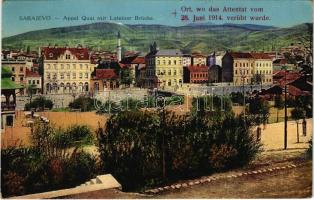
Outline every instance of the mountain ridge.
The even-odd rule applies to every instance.
[[[98,23],[86,24],[82,25],[62,27],[31,31],[8,37],[3,38],[3,48],[25,48],[30,45],[31,49],[36,49],[41,46],[45,46],[49,43],[57,43],[62,46],[67,44],[71,46],[81,44],[92,49],[99,48],[114,51],[116,46],[116,33],[120,32],[122,36],[122,44],[125,50],[130,50],[147,51],[150,43],[156,41],[160,48],[177,48],[187,52],[198,50],[207,53],[213,50],[223,50],[227,49],[240,50],[273,50],[288,45],[297,41],[299,36],[308,35],[308,29],[313,26],[309,22],[286,28],[251,24],[210,24],[175,26],[148,24],[121,24],[100,22]]]

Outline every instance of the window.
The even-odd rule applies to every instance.
[[[174,65],[176,65],[176,60],[174,60]]]
[[[81,65],[80,63],[80,69],[84,68],[83,67],[82,63]]]
[[[12,115],[8,115],[6,118],[6,126],[13,126],[13,120],[14,120]]]
[[[35,80],[31,81],[33,82],[33,85],[35,85]]]
[[[88,64],[85,65],[86,69],[89,69]]]
[[[72,75],[74,80],[75,78],[76,80],[76,73],[74,73]]]
[[[12,72],[16,71],[15,70],[14,66],[13,68],[12,66]]]
[[[54,65],[54,69],[57,69],[57,65],[55,63]]]
[[[20,72],[23,72],[23,67],[20,67]]]
[[[166,63],[164,59],[163,62],[164,66]]]
[[[70,69],[70,65],[68,63],[67,65],[67,69]]]
[[[171,75],[171,70],[168,70],[168,75]]]
[[[67,75],[67,79],[70,79],[70,73],[68,71]]]
[[[52,58],[53,57],[53,53],[49,53],[49,57]]]
[[[57,79],[57,74],[55,73],[54,72],[53,79]]]
[[[171,65],[171,60],[170,61],[169,59],[168,64]]]
[[[50,77],[50,73],[47,73],[47,79],[48,79],[52,78]]]
[[[157,64],[160,65],[160,61],[158,60],[157,59]]]
[[[66,59],[70,59],[70,55],[66,55]]]
[[[64,65],[62,63],[61,65],[61,69],[64,69]]]
[[[29,80],[28,83],[31,84],[31,80]]]
[[[76,69],[76,64],[73,64],[73,69]]]
[[[235,70],[235,74],[237,74],[237,70]]]
[[[177,74],[175,69],[174,71],[174,75],[176,75]]]
[[[79,78],[82,79],[82,75],[83,77],[82,73],[79,73]]]
[[[60,79],[64,79],[64,73],[60,73]]]
[[[40,82],[41,81],[37,80],[37,84],[40,84]]]
[[[235,67],[237,67],[237,63],[235,63]]]
[[[12,81],[15,81],[15,77],[12,77]]]
[[[20,77],[20,81],[23,81],[24,80],[23,77]]]
[[[88,79],[88,73],[85,73],[85,78]]]

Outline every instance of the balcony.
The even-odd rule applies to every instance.
[[[16,104],[11,103],[9,104],[5,103],[1,103],[1,110],[4,111],[15,111],[16,105]]]

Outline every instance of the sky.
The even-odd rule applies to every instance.
[[[6,37],[34,30],[94,23],[107,21],[115,23],[132,24],[158,24],[176,26],[186,25],[193,22],[194,15],[199,16],[204,16],[205,20],[198,23],[211,23],[220,24],[227,23],[269,25],[279,27],[288,27],[307,22],[313,23],[313,8],[312,10],[313,2],[310,0],[4,0],[2,3],[2,37]],[[240,8],[247,8],[246,12],[223,12],[223,7]],[[256,21],[252,21],[250,16],[256,16],[260,17],[267,16],[268,20]],[[113,20],[115,16],[133,17],[128,20]],[[135,20],[135,16],[151,17],[150,20]],[[250,8],[262,8],[262,12],[251,12]],[[209,12],[209,7],[219,8],[219,12]],[[187,15],[190,20],[181,21],[182,15]],[[227,17],[238,17],[236,21],[228,19]],[[197,8],[205,8],[205,11],[197,12]],[[72,17],[79,20],[66,20],[67,17]],[[37,20],[33,20],[37,16],[46,16]],[[94,19],[87,20],[83,17],[94,17]],[[215,20],[216,15],[223,17]],[[106,17],[106,19],[97,19],[97,17]],[[246,20],[240,17],[246,15]]]

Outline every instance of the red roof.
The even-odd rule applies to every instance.
[[[137,57],[130,63],[135,64],[145,64],[145,58],[143,57]]]
[[[39,73],[37,72],[30,71],[29,69],[26,69],[26,77],[40,77]]]
[[[251,54],[249,53],[235,52],[230,52],[230,55],[234,58],[253,58]]]
[[[206,66],[189,66],[188,68],[190,72],[208,72],[208,67]]]
[[[250,53],[253,58],[256,59],[267,59],[271,60],[271,58],[268,54],[264,53]]]
[[[117,79],[118,77],[114,70],[115,69],[96,69],[96,78],[99,79]]]
[[[89,60],[89,53],[87,48],[77,48],[59,47],[44,47],[43,50],[43,54],[44,52],[45,59],[50,60],[54,60],[58,59],[59,56],[65,53],[66,50],[70,51],[71,54],[77,56],[75,57],[79,60]]]

